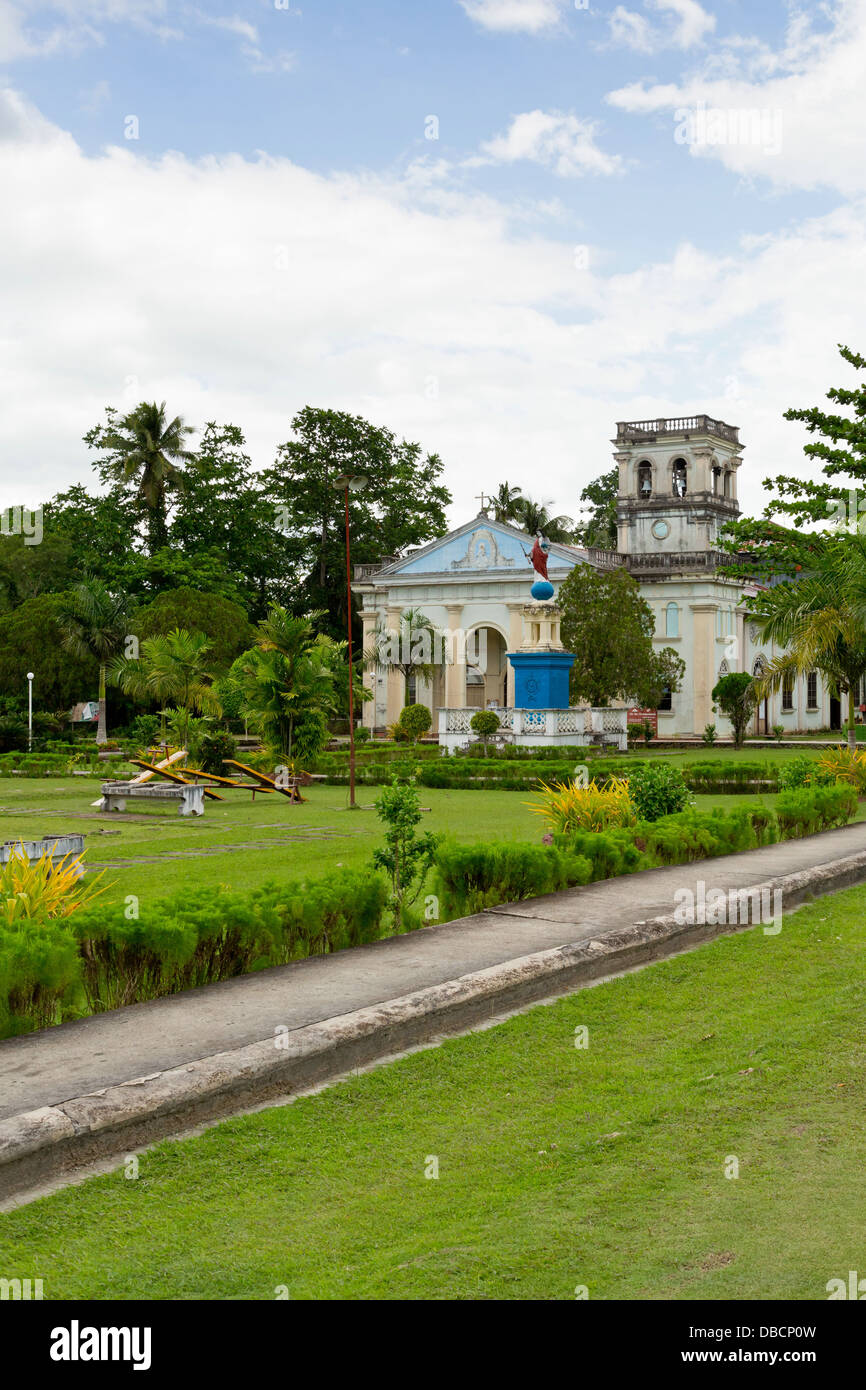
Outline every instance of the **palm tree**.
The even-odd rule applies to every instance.
[[[182,738],[191,715],[220,714],[220,706],[209,664],[211,644],[203,633],[174,628],[171,632],[143,639],[138,659],[117,658],[109,669],[109,675],[128,693],[139,699],[156,699],[163,702],[172,701],[175,707],[175,723]],[[162,710],[163,716],[171,711]]]
[[[184,437],[194,432],[193,427],[185,424],[180,416],[166,421],[166,402],[160,404],[143,402],[103,437],[102,444],[115,455],[107,469],[107,474],[127,482],[135,480],[140,501],[147,515],[148,547],[151,554],[167,543],[167,513],[169,492],[182,489],[184,476],[182,465],[193,461],[196,454],[184,448]]]
[[[566,515],[552,516],[548,509],[551,503],[543,503],[521,497],[516,515],[523,529],[533,535],[542,534],[554,542],[568,543],[571,539],[574,528],[574,520]]]
[[[259,626],[256,646],[239,658],[244,709],[250,720],[260,728],[276,752],[288,763],[293,757],[305,759],[315,755],[327,739],[327,717],[335,712],[339,703],[339,667],[343,663],[346,644],[316,631],[313,624],[325,615],[320,612],[297,618],[278,605],[273,605]]]
[[[63,602],[59,616],[64,645],[69,652],[79,658],[93,657],[98,662],[99,674],[97,744],[105,743],[107,739],[106,714],[106,675],[108,663],[117,656],[129,633],[131,607],[125,596],[113,593],[98,579],[88,577],[75,586]]]
[[[797,675],[814,670],[820,671],[834,696],[848,695],[848,746],[855,748],[854,712],[855,688],[866,670],[866,538],[857,534],[830,540],[816,553],[811,570],[795,581],[786,581],[763,591],[750,602],[749,616],[759,629],[762,639],[784,648],[783,653],[769,662],[754,683],[755,695],[759,700]]]
[[[518,486],[512,486],[505,481],[499,485],[491,500],[495,520],[502,522],[507,522],[518,519],[520,514],[520,504],[523,500]]]
[[[372,640],[364,654],[366,666],[370,669],[384,670],[395,668],[403,674],[408,685],[410,679],[432,681],[437,671],[443,666],[445,659],[443,635],[420,609],[408,608],[401,613],[397,630],[387,628],[383,617],[379,617]]]

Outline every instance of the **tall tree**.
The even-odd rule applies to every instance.
[[[184,486],[184,466],[194,462],[195,454],[184,447],[185,439],[195,431],[178,416],[168,421],[166,414],[166,403],[143,402],[121,419],[114,408],[106,408],[107,423],[91,430],[83,437],[88,447],[100,450],[102,455],[93,464],[103,482],[134,484],[136,497],[146,522],[149,552],[153,553],[168,542],[167,518],[170,496]]]
[[[145,639],[141,642],[139,656],[135,658],[117,657],[109,668],[109,674],[127,693],[140,700],[172,701],[179,716],[175,721],[182,731],[191,716],[204,714],[215,715],[221,711],[211,669],[211,644],[203,633],[175,629]]]
[[[204,634],[209,644],[208,661],[211,672],[218,675],[227,672],[235,658],[252,644],[256,632],[248,621],[244,609],[234,602],[217,594],[204,593],[189,587],[163,590],[152,602],[138,609],[134,625],[134,632],[141,638],[164,634],[179,628]]]
[[[616,467],[588,484],[581,493],[580,501],[590,504],[588,518],[579,522],[574,531],[574,542],[580,546],[615,550],[617,546],[617,502],[619,481]]]
[[[600,571],[583,564],[576,566],[560,588],[557,600],[562,610],[561,627],[562,640],[567,650],[577,655],[570,675],[572,700],[603,708],[613,699],[621,699],[651,708],[657,707],[666,688],[676,691],[681,685],[686,665],[670,647],[655,653],[653,642],[655,623],[651,609],[641,596],[638,583],[622,568]]]
[[[287,562],[300,577],[290,603],[295,612],[324,611],[324,626],[338,639],[346,632],[345,533],[344,493],[333,485],[345,473],[365,475],[365,489],[349,493],[349,522],[353,563],[371,563],[431,540],[447,531],[445,508],[452,498],[441,481],[443,463],[437,454],[423,454],[420,445],[399,439],[389,430],[345,412],[306,407],[291,421],[295,437],[279,447],[274,467],[261,475],[277,526],[285,533]]]
[[[866,383],[860,381],[852,387],[832,387],[825,395],[838,409],[829,411],[818,406],[787,409],[785,419],[804,424],[809,434],[817,437],[803,447],[810,465],[808,477],[782,474],[764,479],[763,485],[769,495],[761,517],[728,523],[719,543],[735,557],[726,571],[735,576],[769,579],[779,575],[791,577],[799,570],[810,566],[823,548],[822,533],[825,537],[844,529],[850,532],[866,529]],[[866,371],[866,358],[840,343],[840,356],[858,372]]]
[[[114,593],[98,580],[87,577],[76,585],[63,600],[59,612],[59,620],[66,649],[79,659],[91,657],[97,662],[99,675],[97,744],[107,742],[106,673],[108,664],[119,655],[130,633],[131,606],[125,595]]]

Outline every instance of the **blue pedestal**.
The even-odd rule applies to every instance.
[[[515,673],[514,708],[519,709],[565,709],[569,707],[569,673],[576,657],[571,653],[561,651],[519,651],[506,653]]]

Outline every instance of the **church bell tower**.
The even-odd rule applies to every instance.
[[[737,499],[737,476],[742,448],[736,427],[704,415],[618,423],[614,454],[619,470],[617,518],[617,548],[620,554],[638,556],[698,554],[716,549],[721,528],[740,514]]]

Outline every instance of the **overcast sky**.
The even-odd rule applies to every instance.
[[[739,426],[746,445],[740,501],[757,511],[767,473],[804,470],[802,429],[781,419],[785,407],[818,403],[827,387],[856,379],[835,351],[840,340],[866,353],[866,260],[864,256],[866,0],[797,7],[772,0],[627,0],[382,0],[360,4],[327,0],[0,0],[0,405],[0,507],[36,502],[92,473],[81,437],[109,405],[158,398],[199,428],[208,418],[242,425],[256,466],[268,466],[293,414],[306,403],[356,412],[442,454],[457,524],[477,511],[476,495],[505,479],[573,515],[582,486],[609,467],[616,420],[707,411]]]

